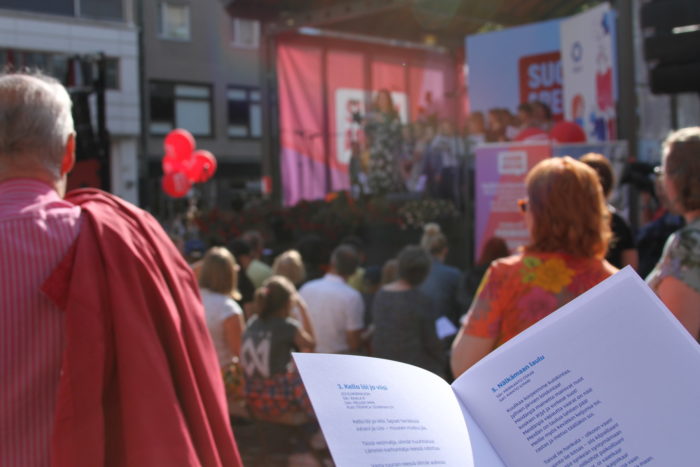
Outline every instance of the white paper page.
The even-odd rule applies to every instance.
[[[505,465],[485,435],[462,402],[458,398],[457,401],[462,411],[462,415],[467,425],[469,434],[469,439],[472,450],[474,466],[481,467],[505,467]]]
[[[436,320],[435,325],[436,329],[436,333],[439,339],[443,339],[454,335],[458,332],[458,328],[452,323],[448,317],[442,316]]]
[[[507,465],[545,465],[551,467],[574,465],[652,465],[659,466],[692,465],[697,459],[697,442],[700,432],[700,347],[639,277],[630,268],[622,271],[502,346],[467,372],[453,384],[454,391],[465,404]]]
[[[375,467],[436,465],[465,467],[473,465],[469,434],[458,402],[448,384],[436,375],[416,367],[388,360],[347,355],[295,353],[294,357],[336,465],[340,467],[371,466]]]

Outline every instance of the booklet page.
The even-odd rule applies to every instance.
[[[616,465],[640,466],[690,465],[697,457],[697,439],[700,432],[700,347],[644,283],[631,269],[627,268],[535,325],[488,356],[453,383],[453,388],[485,433],[507,465],[583,466]]]
[[[384,467],[445,465],[456,466],[474,466],[468,430],[461,413],[460,406],[449,385],[439,377],[425,370],[401,363],[381,359],[344,355],[295,353],[294,357],[336,465]]]

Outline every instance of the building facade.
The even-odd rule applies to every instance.
[[[107,82],[106,99],[106,122],[109,138],[108,176],[103,186],[123,198],[135,203],[139,203],[138,180],[138,156],[140,125],[138,30],[134,21],[134,3],[129,0],[53,0],[49,2],[38,0],[0,0],[0,68],[6,67],[39,69],[63,82],[72,91],[86,84],[77,77],[82,73],[76,68],[78,63],[91,64],[102,53],[106,59]],[[96,97],[92,94],[88,100],[94,127],[96,110]]]
[[[206,207],[217,206],[229,210],[238,199],[260,191],[262,141],[263,137],[260,80],[260,24],[256,21],[239,20],[228,16],[219,0],[156,0],[139,2],[140,23],[142,30],[142,71],[144,103],[144,125],[145,190],[149,193],[145,203],[157,212],[166,214],[172,204],[160,188],[163,139],[174,128],[185,128],[195,136],[197,148],[211,151],[217,159],[218,167],[216,177],[204,184],[197,184],[190,194]]]

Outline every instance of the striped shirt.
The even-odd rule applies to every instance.
[[[80,226],[80,208],[64,201],[49,185],[34,179],[13,179],[0,183],[0,467],[50,466],[49,451],[56,394],[59,381],[63,344],[63,315],[40,291],[40,287],[64,256],[77,237]]]

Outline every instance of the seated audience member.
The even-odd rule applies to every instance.
[[[386,261],[382,267],[381,272],[380,281],[381,285],[385,285],[392,282],[396,281],[398,278],[398,261],[395,257]]]
[[[288,316],[297,299],[295,289],[289,280],[281,276],[270,276],[256,292],[255,298],[258,311],[249,321],[243,336],[241,359],[246,378],[246,395],[252,415],[267,420],[281,419],[293,412],[300,412],[313,418],[313,413],[302,382],[293,365],[291,351],[314,351],[315,342],[312,328],[306,313],[302,313],[302,323]]]
[[[217,357],[204,323],[204,312],[192,270],[157,221],[150,214],[110,194],[92,188],[65,193],[67,176],[75,162],[76,136],[68,91],[57,81],[44,75],[0,74],[0,350],[0,466],[164,466],[185,465],[230,466],[242,465],[231,431]]]
[[[446,316],[455,326],[459,326],[459,319],[463,311],[458,299],[457,293],[459,284],[460,273],[457,268],[444,264],[445,259],[449,250],[447,239],[438,224],[429,223],[424,226],[424,231],[421,241],[421,246],[431,255],[431,264],[426,279],[418,286],[422,293],[429,297],[432,303],[432,311],[434,319]]]
[[[347,279],[353,275],[358,265],[358,254],[354,247],[347,245],[339,245],[331,255],[331,263],[329,272],[322,278],[308,282],[301,288],[299,293],[307,305],[309,314],[316,334],[316,351],[324,353],[340,353],[357,352],[361,346],[361,337],[364,324],[364,304],[361,294],[347,284]]]
[[[469,310],[463,328],[454,341],[451,362],[453,373],[456,378],[492,350],[617,271],[604,258],[610,238],[610,214],[596,173],[588,166],[569,157],[547,159],[537,164],[526,177],[528,199],[519,201],[530,233],[530,242],[522,252],[493,262],[487,271],[476,297]]]
[[[613,266],[620,268],[629,265],[636,269],[638,266],[638,254],[634,242],[634,238],[631,228],[625,219],[617,213],[613,205],[607,204],[611,214],[611,230],[613,236],[611,240],[606,258]],[[588,153],[581,157],[580,161],[586,164],[595,170],[598,175],[605,198],[608,200],[612,192],[613,187],[615,183],[613,169],[611,163],[605,156],[595,153]]]
[[[350,235],[343,238],[340,243],[354,247],[358,255],[358,266],[354,274],[348,279],[346,283],[362,294],[363,291],[365,269],[362,265],[366,262],[366,255],[364,242],[358,237],[354,235]]]
[[[256,289],[261,286],[263,281],[272,275],[272,269],[261,260],[264,249],[264,241],[261,233],[255,230],[249,230],[244,233],[241,238],[250,246],[251,252],[251,258],[245,269],[247,275],[253,284],[254,288]]]
[[[272,265],[273,274],[285,277],[290,280],[295,287],[295,292],[299,286],[303,283],[305,276],[305,270],[302,258],[298,251],[294,250],[287,250],[276,257]],[[301,307],[306,313],[307,307],[301,296],[297,295],[297,300],[290,314],[294,319],[301,320]]]
[[[290,280],[295,287],[299,287],[304,281],[306,275],[303,260],[300,253],[296,250],[291,249],[285,251],[277,256],[273,262],[272,269],[274,275],[280,275],[285,277]]]
[[[514,141],[547,141],[549,138],[548,134],[535,122],[533,104],[525,102],[527,103],[521,103],[518,107],[518,115],[520,126],[515,134],[511,135],[510,138]]]
[[[507,123],[501,109],[497,108],[493,108],[488,111],[488,128],[485,134],[485,138],[486,142],[504,142],[509,140],[506,134],[507,128]]]
[[[661,257],[665,245],[670,235],[677,231],[685,225],[685,220],[682,216],[671,211],[669,201],[663,186],[663,178],[660,173],[660,167],[658,167],[653,186],[653,191],[648,195],[650,199],[649,204],[654,204],[654,198],[659,205],[652,218],[638,230],[635,240],[636,247],[639,255],[639,266],[637,272],[642,277],[646,277],[654,268]]]
[[[672,210],[683,215],[686,225],[669,238],[657,265],[646,280],[670,310],[680,321],[695,339],[700,339],[700,270],[700,127],[689,127],[674,132],[664,142],[662,163],[661,167],[665,192]]]
[[[300,307],[301,322],[290,317],[290,313],[298,299],[295,287],[286,277],[272,275],[256,290],[255,299],[257,313],[248,321],[248,325],[244,333],[241,354],[241,361],[245,376],[246,399],[251,416],[267,422],[296,425],[302,423],[311,431],[315,431],[320,435],[318,424],[302,381],[294,365],[291,354],[293,351],[313,352],[315,344],[314,334],[307,313]]]
[[[300,253],[304,262],[305,272],[305,281],[311,281],[323,277],[327,269],[327,261],[331,250],[327,241],[317,234],[313,233],[311,234],[305,234],[299,241],[296,246],[297,251]]]
[[[242,415],[241,404],[244,395],[242,375],[239,362],[242,334],[245,327],[242,308],[233,300],[240,297],[237,288],[239,267],[230,251],[222,247],[213,247],[206,252],[203,259],[199,276],[199,282],[202,301],[204,306],[206,322],[217,354],[225,383],[230,412],[235,415]]]
[[[371,308],[372,309],[371,305],[376,294],[379,290],[382,284],[381,279],[381,267],[374,265],[367,267],[364,276],[363,292],[362,294],[365,306],[364,324],[366,329],[372,324]]]
[[[252,251],[249,244],[241,239],[235,239],[229,244],[229,249],[236,259],[239,265],[237,289],[239,296],[236,300],[244,312],[244,317],[246,320],[250,318],[254,311],[254,301],[255,287],[248,275],[246,271],[248,266],[252,260]]]
[[[506,241],[502,238],[494,236],[488,239],[484,245],[480,256],[475,265],[465,271],[460,279],[458,290],[458,300],[462,309],[466,311],[472,303],[483,277],[491,263],[496,260],[511,255]]]
[[[551,108],[543,102],[539,101],[531,101],[532,109],[533,123],[544,131],[548,133],[552,126],[553,120]]]
[[[418,287],[427,275],[431,265],[431,258],[421,246],[408,246],[402,250],[398,257],[398,280],[384,286],[378,291],[372,305],[374,331],[372,339],[372,351],[374,356],[407,363],[420,367],[444,377],[445,360],[442,343],[436,334],[435,317],[431,311],[433,306],[430,298],[420,291]]]

